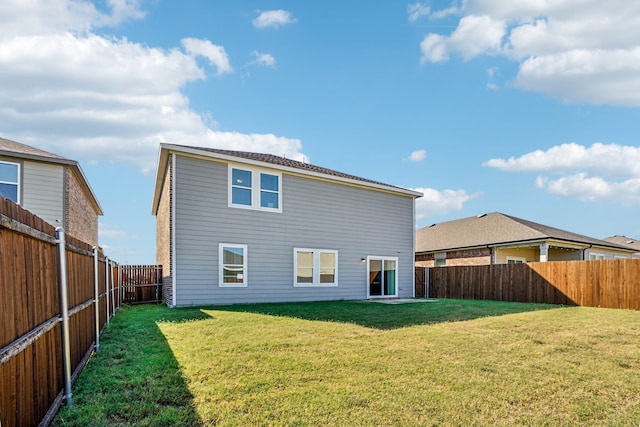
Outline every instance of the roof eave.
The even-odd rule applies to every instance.
[[[341,182],[346,184],[375,189],[382,191],[405,195],[415,198],[422,197],[422,193],[416,191],[388,185],[377,184],[324,174],[270,163],[261,161],[206,151],[184,146],[171,144],[166,144],[162,143],[160,145],[161,157],[163,149],[198,156],[221,160],[228,162],[247,164],[287,172],[291,174],[309,176],[330,181]],[[157,207],[157,203],[156,196],[154,193],[154,211]],[[159,183],[156,176],[156,190],[157,192]],[[160,166],[160,160],[158,165]]]
[[[416,250],[416,253],[446,252],[453,251],[468,250],[482,248],[493,248],[511,245],[530,245],[545,242],[552,242],[558,244],[569,243],[580,247],[575,249],[586,249],[594,247],[599,248],[603,248],[611,250],[616,250],[633,253],[633,249],[621,247],[621,246],[590,243],[547,237],[549,238],[541,238],[525,240],[519,240],[500,242],[495,242],[484,244],[473,245],[449,248],[443,248],[424,250]]]

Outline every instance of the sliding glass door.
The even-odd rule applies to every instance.
[[[387,258],[385,257],[368,257],[368,297],[397,297],[397,267],[398,259],[394,257]]]

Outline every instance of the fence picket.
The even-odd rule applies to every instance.
[[[480,299],[519,302],[528,302],[613,308],[640,309],[640,259],[617,259],[615,260],[581,261],[568,261],[516,264],[502,264],[478,266],[457,266],[424,268],[424,272],[416,273],[416,295],[423,295],[419,290],[429,288],[429,298],[453,298]],[[426,284],[418,279],[426,277],[429,282]]]
[[[0,426],[26,425],[48,425],[62,402],[64,391],[62,345],[60,322],[61,314],[60,305],[55,228],[41,219],[13,203],[0,197],[0,382]],[[93,350],[95,338],[95,325],[94,282],[92,246],[66,235],[66,271],[68,282],[68,299],[71,354],[71,366],[75,378]],[[106,296],[104,277],[98,279],[102,299]],[[99,259],[99,270],[104,274],[106,269],[104,256]],[[104,327],[107,319],[104,313],[100,313],[100,326]]]

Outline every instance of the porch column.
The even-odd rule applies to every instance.
[[[548,260],[548,250],[549,248],[547,243],[544,243],[540,244],[540,257],[539,261],[542,262],[547,262]]]

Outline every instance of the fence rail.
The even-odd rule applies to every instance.
[[[65,357],[62,322],[68,317],[69,369],[75,379],[90,355],[99,345],[99,333],[119,307],[119,284],[118,266],[89,245],[71,236],[56,239],[56,228],[12,202],[0,197],[0,425],[4,427],[38,425],[48,425],[64,400],[70,402],[71,396],[66,392]],[[60,241],[64,241],[67,312],[62,309],[60,287],[62,272],[58,271],[60,259],[58,252]]]
[[[425,268],[416,268],[416,295],[434,298],[452,298],[545,303],[640,310],[640,259],[617,259],[619,260],[575,261],[490,265],[478,266],[460,266]]]

